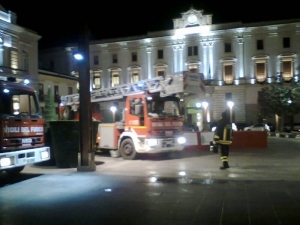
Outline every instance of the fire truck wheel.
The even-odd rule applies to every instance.
[[[21,172],[24,168],[26,166],[20,166],[22,167],[17,167],[6,170],[6,173],[11,174],[17,174]]]
[[[137,157],[137,151],[136,153],[134,145],[131,139],[128,138],[124,140],[121,144],[120,152],[122,157],[123,157],[123,159],[133,160],[134,159]]]
[[[63,109],[62,116],[62,120],[72,120],[74,116],[74,113],[71,109],[71,107],[67,106]]]

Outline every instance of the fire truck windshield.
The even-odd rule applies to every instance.
[[[2,115],[19,116],[36,116],[39,112],[36,98],[35,93],[20,89],[16,89],[0,88],[0,114]]]
[[[149,101],[147,101],[148,107],[148,113],[150,116],[157,117],[155,116],[164,117],[180,117],[179,103],[179,99],[175,97],[156,97]]]

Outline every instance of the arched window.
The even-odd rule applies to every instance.
[[[279,56],[280,69],[281,75],[282,73],[282,79],[283,77],[284,81],[290,81],[294,76],[294,67],[295,57],[296,55],[292,53],[288,54],[284,54]]]
[[[155,70],[156,77],[161,76],[166,76],[167,74],[167,67],[168,67],[167,65],[162,63],[159,63],[154,66]]]
[[[235,63],[236,59],[234,58],[226,58],[221,60],[222,66],[223,80],[225,84],[233,84],[233,83],[235,76]]]
[[[107,71],[109,71],[110,78],[110,82],[109,86],[112,87],[119,85],[120,85],[120,78],[121,72],[121,68],[116,67],[112,67],[114,68],[111,68]]]
[[[136,82],[140,80],[141,71],[141,67],[137,66],[132,66],[128,68],[128,73],[130,77],[130,82]]]
[[[264,82],[266,79],[268,75],[267,71],[267,64],[269,56],[265,55],[260,55],[252,57],[252,60],[254,60],[254,75],[257,81],[260,82]]]

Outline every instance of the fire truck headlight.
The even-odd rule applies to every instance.
[[[46,159],[49,158],[49,152],[47,151],[42,151],[41,153],[41,157],[42,159]]]
[[[147,139],[147,140],[146,144],[151,147],[158,145],[158,140],[156,139]]]
[[[0,166],[2,167],[6,167],[11,165],[11,163],[12,163],[10,158],[6,157],[7,158],[1,158],[0,161]]]
[[[184,137],[179,137],[177,140],[178,143],[181,144],[185,144],[186,142],[186,138]]]

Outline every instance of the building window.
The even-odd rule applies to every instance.
[[[39,101],[44,101],[44,84],[40,83],[39,84],[38,89],[38,93]]]
[[[233,83],[234,75],[233,70],[234,72],[233,68],[233,64],[224,64],[223,67],[223,78],[225,83],[227,84],[231,84]]]
[[[164,55],[163,57],[163,50],[159,50],[157,51],[158,57],[158,59],[163,59]]]
[[[138,70],[137,72],[136,70],[132,72],[131,81],[133,83],[139,81],[139,75]]]
[[[199,73],[199,63],[188,63],[187,66],[187,70],[192,73]]]
[[[118,59],[117,54],[113,54],[112,57],[112,62],[114,63],[118,63]]]
[[[188,49],[188,56],[197,56],[198,54],[198,46],[189,46]]]
[[[263,40],[257,40],[257,50],[263,50],[264,48],[263,44]]]
[[[98,65],[99,63],[99,57],[98,56],[94,56],[94,65]]]
[[[293,61],[291,60],[284,60],[286,61],[282,61],[282,76],[285,81],[290,81],[292,79],[293,75]]]
[[[59,87],[60,86],[56,85],[54,87],[54,100],[55,102],[59,102],[60,101],[59,92]]]
[[[232,93],[225,93],[225,95],[226,103],[228,101],[232,101]]]
[[[160,76],[164,77],[165,75],[165,71],[159,70],[158,69],[157,74],[158,78]]]
[[[68,87],[68,95],[74,94],[73,93],[73,88],[72,87]]]
[[[224,47],[225,49],[224,48],[225,52],[226,53],[231,53],[232,49],[231,51],[231,43],[225,43]]]
[[[194,73],[199,73],[199,68],[197,67],[191,67],[190,69],[189,67],[189,72]]]
[[[283,48],[290,48],[290,38],[288,37],[284,37],[283,40]]]
[[[96,89],[100,89],[101,87],[101,82],[100,71],[94,71],[93,76],[93,88]]]
[[[265,81],[267,76],[266,69],[266,62],[261,61],[257,61],[255,64],[256,68],[256,80],[259,82],[263,82]]]
[[[16,69],[18,69],[18,52],[15,50],[11,50],[11,68]],[[2,64],[0,65],[1,67],[2,65]]]
[[[117,72],[113,72],[112,75],[111,82],[111,86],[114,87],[120,84],[120,80],[119,73]]]
[[[167,72],[167,68],[168,66],[167,64],[159,63],[155,65],[154,64],[155,72],[156,77],[161,76],[166,76]]]
[[[22,59],[23,69],[26,71],[28,71],[28,58],[27,53],[23,51],[22,55]]]
[[[3,66],[4,64],[4,51],[0,51],[0,66]],[[0,49],[3,49],[4,48],[3,43],[4,45],[2,37],[0,35]],[[15,64],[18,69],[18,63]],[[16,53],[14,54],[17,54],[17,51],[15,50]],[[12,62],[11,63],[12,65]]]
[[[138,53],[134,52],[132,54],[132,62],[137,62],[137,54]]]

